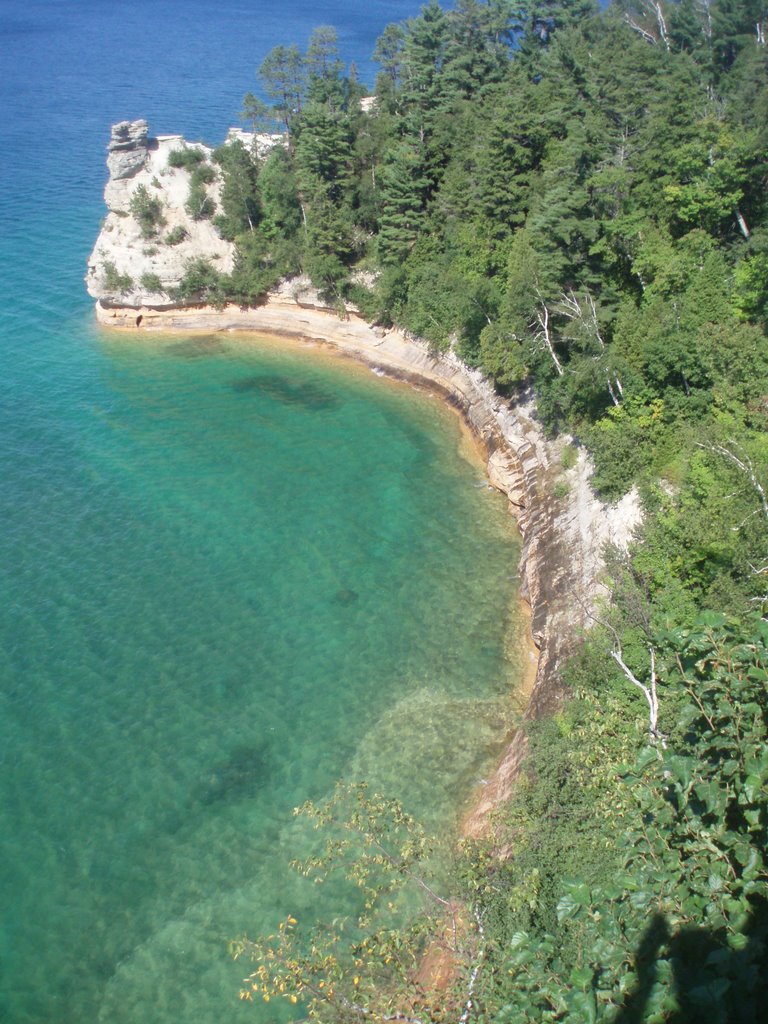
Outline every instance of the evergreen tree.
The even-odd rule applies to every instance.
[[[308,83],[307,96],[310,101],[326,104],[332,109],[339,109],[344,103],[344,84],[342,80],[343,64],[339,57],[337,32],[332,26],[321,26],[314,29],[310,38],[305,59],[305,65]]]
[[[258,72],[265,94],[273,101],[273,110],[286,129],[290,130],[294,119],[301,111],[306,89],[306,69],[304,60],[296,44],[289,46],[279,45],[271,50],[260,66]]]
[[[240,140],[218,148],[213,155],[214,162],[220,166],[223,180],[220,195],[221,213],[215,220],[215,225],[223,237],[231,241],[238,235],[246,231],[254,231],[261,217],[258,189],[259,166],[257,162]]]
[[[381,188],[381,211],[379,225],[378,243],[380,259],[385,266],[399,263],[406,256],[413,245],[425,221],[424,203],[429,183],[424,174],[420,154],[407,142],[401,144],[387,155],[386,161],[380,170]]]

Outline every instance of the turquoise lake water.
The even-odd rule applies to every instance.
[[[0,199],[0,506],[0,1019],[6,1024],[213,1024],[270,1018],[236,1000],[243,967],[227,960],[226,940],[270,928],[290,911],[304,921],[344,910],[286,867],[308,839],[290,811],[305,799],[323,799],[337,779],[368,779],[437,825],[448,822],[498,751],[517,673],[514,656],[516,538],[502,498],[489,490],[453,415],[436,400],[307,347],[261,345],[230,337],[133,339],[98,331],[81,278],[103,210],[104,148],[112,121],[146,115],[152,129],[220,141],[254,80],[253,68],[276,42],[304,42],[316,20],[310,4],[34,2],[0,2],[0,113],[5,163]],[[367,56],[386,21],[416,13],[416,3],[326,3],[321,19],[338,26],[345,54],[370,78]]]

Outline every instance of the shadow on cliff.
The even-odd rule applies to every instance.
[[[689,926],[672,933],[665,918],[658,914],[653,916],[638,947],[636,959],[637,983],[615,1020],[615,1024],[645,1024],[650,1020],[681,1024],[750,1024],[766,1019],[768,1007],[768,900],[756,903],[744,936],[744,949],[733,950],[709,929]],[[679,1008],[663,1013],[657,1004],[656,984],[669,980]]]

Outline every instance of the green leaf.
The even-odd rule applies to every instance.
[[[714,870],[709,873],[707,884],[711,892],[721,892],[725,885],[725,879]]]
[[[759,775],[751,774],[746,777],[743,786],[743,791],[748,802],[752,803],[756,802],[758,798],[761,794],[765,795],[763,780]]]
[[[761,874],[764,862],[761,854],[754,847],[750,847],[747,861],[744,863],[742,875],[745,880],[754,880]]]
[[[586,988],[592,985],[594,974],[592,969],[588,967],[581,967],[572,969],[570,976],[570,980],[572,984],[580,988]]]
[[[567,993],[566,998],[569,1010],[577,1015],[577,1020],[582,1024],[593,1024],[597,1019],[597,1007],[595,998],[593,993],[576,990]]]
[[[692,779],[695,762],[693,758],[687,757],[674,756],[667,759],[665,767],[670,771],[675,779],[684,787],[689,786]]]
[[[705,985],[697,986],[689,990],[688,994],[690,998],[694,1003],[707,1008],[711,1012],[713,1008],[713,1004],[717,1005],[729,989],[731,985],[730,981],[726,978],[718,978]]]
[[[630,902],[633,907],[638,910],[642,910],[646,907],[653,897],[652,893],[642,890],[630,894]]]
[[[640,753],[637,758],[634,766],[634,770],[641,774],[648,765],[657,763],[659,756],[657,750],[651,747],[645,747]]]
[[[696,624],[699,626],[714,628],[722,627],[726,623],[727,619],[724,614],[710,611],[702,611],[697,617]]]
[[[566,920],[575,917],[583,907],[583,903],[577,900],[571,894],[565,894],[558,902],[556,910],[558,922],[561,923]]]

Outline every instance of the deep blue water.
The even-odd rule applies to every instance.
[[[326,2],[319,16],[311,3],[65,0],[0,2],[0,354],[0,1019],[5,1024],[212,1024],[259,1016],[236,1000],[243,969],[227,960],[226,939],[270,928],[289,911],[305,920],[340,911],[332,892],[321,902],[285,865],[309,841],[291,817],[292,806],[328,793],[336,778],[368,778],[435,821],[444,820],[494,754],[514,669],[505,658],[514,601],[510,578],[517,552],[502,499],[485,488],[453,419],[437,402],[300,347],[114,338],[96,328],[81,278],[103,211],[104,149],[113,121],[146,116],[154,133],[176,132],[218,143],[232,124],[264,54],[279,41],[304,43],[318,21],[337,26],[345,58],[354,59],[364,80],[374,77],[368,57],[383,25],[417,12],[415,2]]]

